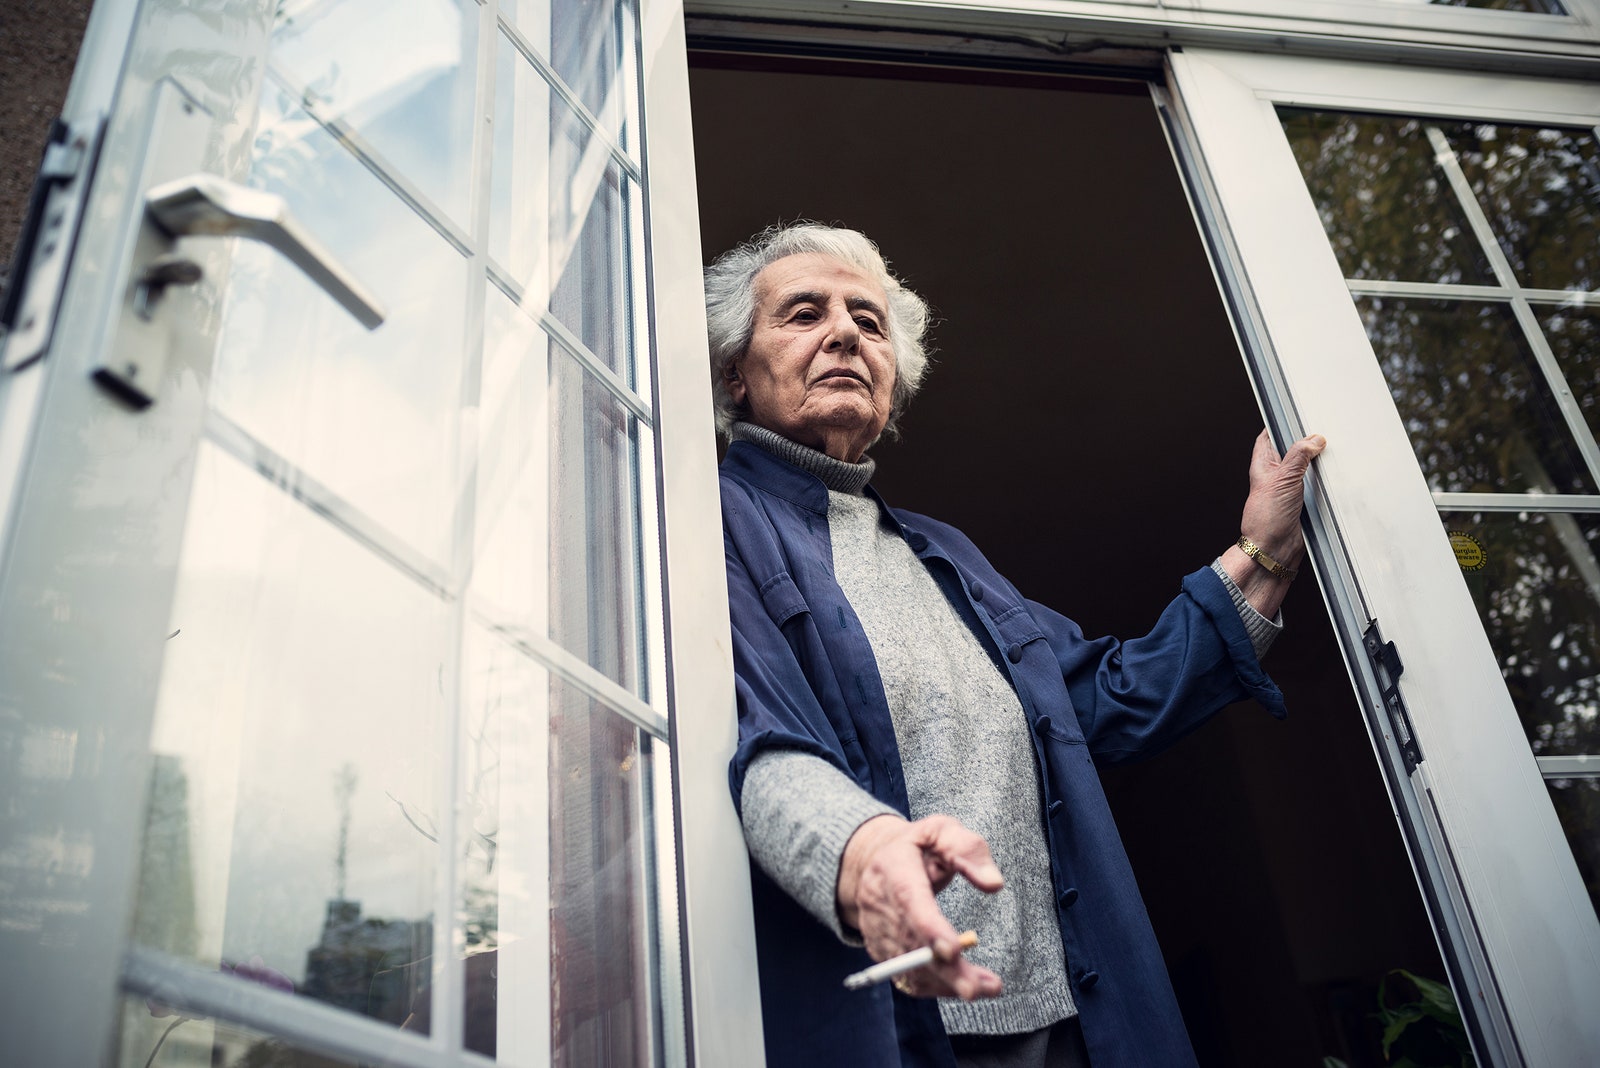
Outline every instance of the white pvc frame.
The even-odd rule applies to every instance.
[[[177,546],[165,538],[109,538],[107,531],[155,531],[184,506],[203,414],[196,405],[175,403],[136,416],[87,381],[121,309],[120,219],[144,196],[136,180],[163,49],[191,46],[197,55],[214,50],[219,36],[244,58],[264,55],[268,5],[236,4],[200,29],[176,19],[159,46],[137,33],[141,5],[135,0],[104,0],[93,7],[62,117],[76,128],[105,122],[105,136],[71,270],[63,281],[57,331],[44,358],[0,380],[0,415],[9,430],[0,471],[0,665],[13,738],[50,739],[75,773],[28,799],[29,773],[0,776],[0,796],[25,798],[26,834],[63,834],[77,844],[74,877],[52,904],[67,922],[55,945],[42,940],[11,964],[0,1001],[0,1027],[15,1040],[13,1055],[28,1064],[99,1064],[107,1057],[118,1017],[120,967],[131,913],[150,764],[148,743]],[[116,438],[127,459],[167,471],[184,489],[155,500],[130,497],[113,507],[75,507],[67,488],[76,472],[88,470]],[[176,374],[208,375],[213,338],[196,333],[172,344],[168,367]],[[194,84],[202,106],[260,87],[243,79],[227,86]],[[210,144],[206,168],[236,181],[239,161]],[[99,540],[103,550],[91,559],[74,555],[71,547]],[[47,601],[37,595],[41,580],[51,589]]]
[[[1276,114],[1277,104],[1474,119],[1592,126],[1600,114],[1600,86],[1187,50],[1171,59],[1175,86],[1205,170],[1232,263],[1270,352],[1253,354],[1272,365],[1257,371],[1288,408],[1286,431],[1324,433],[1331,445],[1319,462],[1322,510],[1343,551],[1363,614],[1380,622],[1385,640],[1395,641],[1406,668],[1400,684],[1424,758],[1395,797],[1420,876],[1438,879],[1435,921],[1448,955],[1462,960],[1475,988],[1456,991],[1480,1022],[1480,1056],[1494,1064],[1590,1064],[1600,1051],[1600,928],[1456,562],[1439,532],[1438,514]]]
[[[47,358],[0,380],[5,431],[0,443],[0,672],[8,702],[32,728],[29,709],[51,710],[38,721],[98,724],[80,739],[99,743],[96,778],[80,759],[79,786],[61,793],[62,812],[42,815],[46,824],[88,828],[93,847],[84,921],[69,944],[51,953],[10,962],[0,1014],[17,1056],[33,1064],[95,1064],[105,1059],[115,1032],[122,984],[144,989],[168,979],[183,981],[194,1007],[357,1058],[385,1046],[397,1064],[490,1063],[311,1003],[196,977],[192,965],[144,950],[124,958],[148,779],[150,719],[170,590],[171,563],[132,543],[75,585],[58,575],[53,585],[85,622],[95,619],[119,638],[108,645],[99,630],[78,623],[72,651],[54,643],[51,658],[21,635],[52,634],[52,604],[16,594],[19,580],[52,574],[38,530],[67,531],[73,516],[66,504],[46,506],[44,523],[36,501],[71,497],[62,490],[87,458],[58,444],[77,425],[112,428],[137,419],[145,444],[192,453],[202,431],[202,411],[161,402],[142,414],[129,413],[94,389],[86,377],[112,271],[104,219],[117,217],[142,192],[128,186],[121,154],[132,151],[160,50],[179,41],[137,44],[138,0],[103,0],[94,7],[64,118],[90,125],[110,117],[107,148],[74,270],[67,280],[60,329]],[[668,706],[674,714],[671,774],[663,763],[646,786],[654,798],[661,885],[640,889],[660,899],[669,918],[651,988],[656,1010],[656,1055],[665,1065],[763,1063],[746,858],[727,788],[726,769],[736,735],[709,391],[682,10],[676,0],[643,0],[640,48],[648,129],[648,227],[633,231],[641,263],[648,253],[658,375],[650,376],[649,404],[630,403],[636,414],[660,418],[660,463],[650,477],[667,548],[663,579],[678,595],[668,603],[673,693],[619,702],[652,730],[663,730]],[[245,33],[214,25],[196,50],[264,50],[267,6],[257,3],[233,11]],[[167,529],[150,517],[185,507],[182,494],[133,504],[124,520],[131,529]],[[196,339],[173,364],[206,377],[212,339]],[[85,666],[69,690],[49,680],[61,664]],[[228,89],[254,101],[257,91],[230,82]],[[135,640],[121,641],[133,607]],[[681,826],[682,865],[670,854]]]
[[[653,277],[652,310],[656,327],[656,409],[661,444],[660,471],[668,614],[681,900],[689,1048],[694,1064],[760,1067],[764,1062],[747,855],[729,790],[728,765],[737,742],[731,654],[710,384],[683,11],[677,0],[641,0],[646,158]]]
[[[1414,0],[797,0],[684,0],[695,36],[803,49],[819,47],[913,53],[919,59],[936,50],[971,58],[995,57],[1024,62],[1126,65],[1139,61],[1126,50],[1204,47],[1348,57],[1366,55],[1433,66],[1507,69],[1584,76],[1600,63],[1600,0],[1561,0],[1570,13],[1561,16],[1437,6]]]

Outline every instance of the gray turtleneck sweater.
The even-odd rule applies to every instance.
[[[848,464],[749,424],[735,424],[733,438],[750,442],[819,477],[829,489],[828,523],[836,578],[862,625],[879,668],[901,756],[912,820],[936,813],[949,814],[985,838],[1006,881],[1004,890],[987,896],[958,878],[938,896],[940,907],[958,930],[977,929],[982,942],[966,955],[1002,976],[1002,996],[975,1002],[940,999],[941,1017],[950,1033],[1004,1035],[1036,1031],[1074,1014],[1051,894],[1050,860],[1041,811],[1039,775],[1023,710],[1012,686],[865,488],[875,468],[872,460]],[[837,918],[836,883],[845,845],[861,822],[892,811],[838,770],[813,755],[779,750],[758,756],[746,773],[741,818],[750,853],[763,870],[841,939],[857,940]],[[1280,627],[1256,613],[1218,563],[1214,563],[1241,614],[1260,656]]]

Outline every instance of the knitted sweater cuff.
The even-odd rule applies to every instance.
[[[898,814],[891,806],[881,803],[836,768],[815,755],[791,750],[773,750],[760,754],[748,767],[743,784],[741,818],[747,848],[758,866],[807,911],[848,944],[862,945],[859,935],[841,924],[836,905],[837,880],[845,846],[860,824],[881,814]]]
[[[1212,569],[1222,581],[1232,600],[1249,637],[1258,661],[1264,656],[1283,629],[1282,612],[1278,612],[1275,619],[1268,619],[1251,606],[1240,588],[1226,571],[1219,556],[1211,564]]]

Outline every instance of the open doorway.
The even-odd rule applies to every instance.
[[[1146,83],[1122,80],[690,54],[703,247],[711,256],[772,222],[802,217],[854,226],[877,240],[896,271],[935,305],[935,369],[902,423],[905,440],[876,447],[878,489],[893,503],[958,525],[1025,594],[1073,616],[1088,634],[1141,634],[1176,591],[1181,575],[1205,565],[1237,536],[1250,444],[1262,422]],[[1395,967],[1443,980],[1443,968],[1323,602],[1308,569],[1285,602],[1286,631],[1265,664],[1288,698],[1290,720],[1278,724],[1253,705],[1236,708],[1159,758],[1103,777],[1202,1065],[1314,1065],[1333,1055],[1353,1066],[1381,1064],[1373,1019],[1378,979]]]

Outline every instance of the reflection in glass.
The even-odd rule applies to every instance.
[[[432,944],[440,677],[451,642],[448,612],[438,600],[244,465],[209,445],[201,447],[153,731],[154,768],[133,932],[134,942],[204,964],[281,974],[300,995],[399,1026],[421,1008]]]
[[[549,166],[551,102],[553,94],[538,72],[503,33],[498,39],[491,197],[491,223],[488,236],[490,254],[522,288],[531,307],[543,307],[550,289],[548,213],[553,195]]]
[[[1366,297],[1356,300],[1368,334],[1428,484],[1436,492],[1527,492],[1594,493],[1593,481],[1508,305]]]
[[[120,1024],[114,1063],[120,1068],[356,1068],[355,1063],[309,1052],[282,1038],[271,1036],[247,1027],[222,1020],[189,1018],[178,1016],[156,1017],[143,997],[124,996],[120,1004]]]
[[[499,624],[550,637],[623,686],[640,693],[643,683],[639,670],[642,649],[638,441],[643,433],[634,417],[574,359],[552,341],[493,286],[487,296],[481,425],[482,459],[477,510],[478,549],[472,591]]]
[[[1600,288],[1600,152],[1592,131],[1282,109],[1280,118],[1347,279],[1493,284],[1493,274],[1427,138],[1427,127],[1437,127],[1450,143],[1475,198],[1520,284],[1529,288],[1586,291]]]
[[[541,666],[478,627],[468,627],[463,664],[461,846],[463,890],[459,907],[465,947],[464,1040],[465,1047],[510,1065],[545,1064],[551,1045],[551,987],[549,862],[550,676]]]
[[[609,158],[600,156],[592,139],[581,153],[573,142],[558,140],[552,147],[553,162],[571,176],[566,185],[574,207],[582,210],[567,217],[552,210],[552,271],[557,283],[549,301],[552,314],[592,352],[630,384],[634,383],[632,339],[629,335],[631,293],[627,284],[630,251],[626,243],[629,197],[637,204],[632,185]]]
[[[640,691],[639,560],[637,510],[637,421],[582,366],[562,352],[552,354],[550,387],[553,404],[550,453],[552,497],[551,534],[551,636],[564,647],[581,653],[590,664],[632,691]]]
[[[609,149],[562,101],[508,39],[502,36],[497,77],[495,155],[492,174],[490,252],[522,289],[524,306],[541,309],[547,301],[551,313],[606,365],[631,382],[631,298],[629,286],[629,198],[636,198],[630,183],[612,159]]]
[[[250,183],[286,197],[296,217],[385,302],[390,318],[369,333],[280,255],[255,242],[239,242],[232,263],[228,302],[211,403],[244,429],[417,550],[440,562],[449,560],[453,523],[467,261],[269,81],[264,92]]]
[[[1600,917],[1600,777],[1546,779],[1555,809],[1596,912]]]
[[[508,0],[500,6],[534,50],[545,59],[591,115],[627,148],[631,130],[626,129],[635,104],[633,77],[633,30],[636,18],[633,0],[520,0]]]
[[[1578,513],[1444,513],[1440,515],[1446,530],[1467,535],[1481,552],[1463,563],[1463,574],[1535,755],[1600,754],[1600,563],[1600,515]]]
[[[349,127],[397,170],[399,178],[414,185],[461,225],[466,224],[472,171],[472,99],[477,48],[477,6],[464,0],[336,0],[326,3],[279,3],[272,38],[272,67],[287,83],[317,103],[318,114]]]
[[[598,1064],[650,1064],[651,1001],[648,995],[648,944],[651,926],[643,865],[643,802],[650,751],[641,747],[639,732],[611,711],[559,681],[551,686],[551,826],[550,872],[552,1065],[582,1068]]]
[[[271,55],[272,68],[290,85],[316,102],[318,113],[349,127],[398,171],[398,177],[421,190],[460,225],[468,223],[476,59],[477,6],[469,0],[285,0],[277,5]]]
[[[1441,123],[1519,283],[1532,288],[1590,290],[1600,288],[1600,155],[1592,131],[1529,127],[1489,123]]]
[[[1582,412],[1591,433],[1600,439],[1600,310],[1564,308],[1553,310],[1536,308],[1542,329],[1576,403]]]
[[[574,1065],[647,1063],[651,1010],[645,973],[651,932],[642,834],[648,749],[641,752],[637,730],[491,634],[474,628],[467,641],[463,738],[462,850],[465,876],[461,912],[466,938],[465,1045],[510,1066],[553,1063]]]
[[[1280,108],[1280,119],[1345,277],[1374,280],[1493,284],[1493,273],[1436,159],[1422,120]]]

